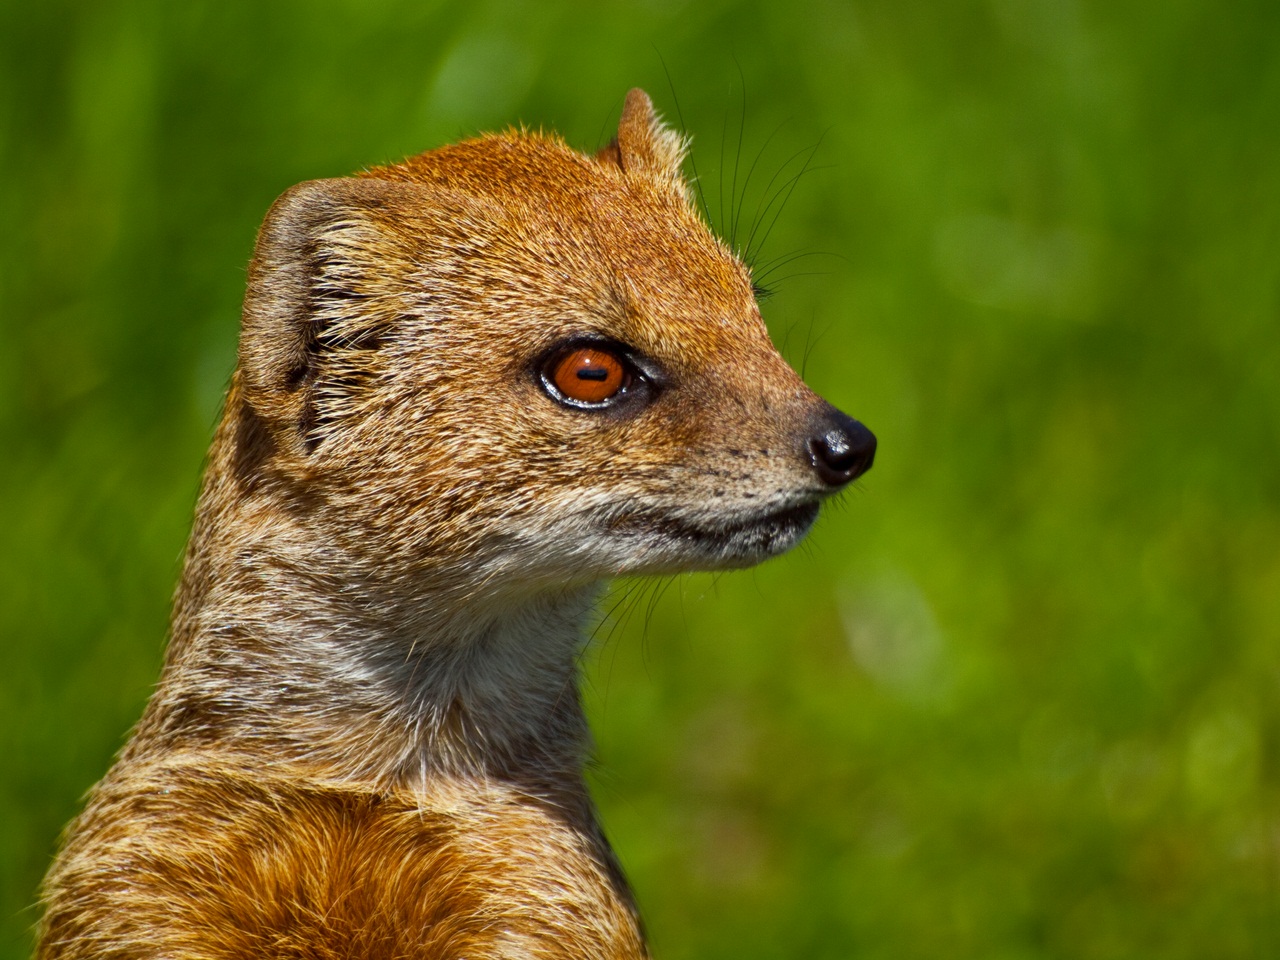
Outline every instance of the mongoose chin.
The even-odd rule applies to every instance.
[[[618,575],[748,566],[793,547],[816,519],[820,502],[871,467],[875,437],[810,391],[770,344],[745,266],[704,225],[681,173],[685,141],[658,121],[646,94],[628,93],[615,141],[592,157],[551,136],[522,132],[483,136],[346,178],[299,184],[276,201],[261,229],[250,269],[237,365],[213,443],[175,607],[163,675],[136,731],[75,822],[47,879],[39,957],[58,958],[639,958],[648,956],[630,892],[594,814],[582,775],[589,740],[577,690],[577,664],[598,583]]]

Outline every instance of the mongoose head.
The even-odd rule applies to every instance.
[[[373,577],[453,576],[474,591],[546,589],[626,574],[740,567],[793,547],[813,524],[821,501],[870,468],[876,448],[872,433],[813,394],[773,347],[758,310],[748,269],[701,221],[681,172],[685,143],[657,120],[648,96],[635,89],[627,97],[616,139],[595,157],[576,152],[554,137],[523,132],[483,136],[349,178],[303,183],[278,199],[262,228],[250,272],[238,369],[227,411],[237,425],[235,467],[244,498],[279,504],[347,557],[365,558]]]

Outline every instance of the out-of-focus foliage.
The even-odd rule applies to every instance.
[[[517,121],[556,128],[584,149],[607,141],[625,90],[640,83],[695,136],[694,157],[712,219],[742,245],[770,197],[813,155],[758,256],[774,336],[818,389],[880,434],[880,462],[825,518],[805,549],[754,572],[618,587],[587,684],[602,764],[595,786],[608,827],[633,878],[660,958],[1261,958],[1280,956],[1280,10],[1265,0],[1044,0],[529,3],[333,0],[245,3],[56,0],[0,7],[0,685],[0,958],[26,956],[35,887],[63,826],[138,716],[156,673],[201,462],[234,355],[239,300],[256,224],[280,190]]]

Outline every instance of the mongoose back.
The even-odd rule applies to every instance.
[[[647,958],[633,899],[596,819],[582,775],[589,741],[577,687],[577,665],[599,584],[613,576],[748,566],[791,548],[816,520],[820,502],[871,466],[875,437],[812,393],[772,347],[756,305],[749,271],[704,225],[681,175],[684,140],[659,122],[645,93],[627,95],[616,139],[592,157],[552,136],[522,132],[482,136],[350,178],[301,183],[269,210],[250,267],[238,358],[199,498],[161,680],[132,737],[75,822],[46,881],[40,958],[250,958]]]

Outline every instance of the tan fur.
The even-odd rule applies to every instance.
[[[770,346],[745,267],[699,221],[680,171],[684,141],[657,121],[647,96],[631,91],[615,142],[592,158],[549,136],[515,132],[458,143],[355,178],[305,183],[287,192],[267,215],[250,270],[239,357],[199,501],[161,682],[132,738],[77,820],[48,878],[39,957],[638,958],[647,956],[631,896],[598,826],[581,775],[588,744],[575,667],[598,584],[613,575],[748,565],[788,548],[803,535],[821,497],[845,481],[817,481],[804,444],[825,409]],[[570,410],[550,399],[536,375],[537,358],[566,337],[595,334],[629,345],[661,369],[650,401],[628,413]]]

